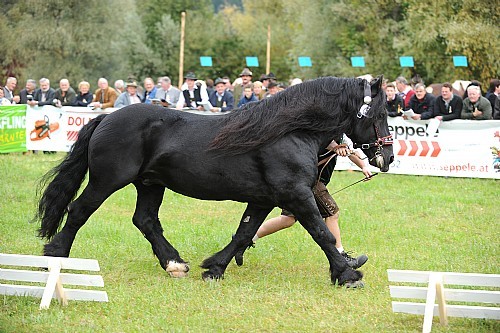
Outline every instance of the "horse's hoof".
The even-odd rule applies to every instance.
[[[348,288],[364,288],[365,285],[363,281],[359,280],[357,281],[350,281],[345,283],[345,287]]]
[[[218,281],[223,279],[223,276],[215,275],[214,274],[209,272],[210,271],[206,271],[202,273],[202,279],[207,282],[214,281]]]
[[[169,261],[166,268],[166,271],[171,277],[178,278],[186,277],[189,270],[189,267],[187,263],[180,263],[173,261]]]

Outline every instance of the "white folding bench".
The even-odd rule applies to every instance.
[[[0,283],[0,294],[7,295],[41,297],[40,309],[45,309],[49,308],[52,298],[57,298],[62,305],[67,305],[68,300],[96,301],[105,302],[109,300],[106,292],[102,290],[82,289],[69,289],[62,286],[66,285],[92,287],[104,287],[104,281],[100,275],[94,275],[74,273],[64,273],[60,270],[96,271],[100,270],[97,260],[60,257],[38,256],[0,253],[0,282],[12,280],[13,284]],[[49,271],[24,270],[20,269],[4,268],[5,266],[20,267],[26,267],[45,268]],[[19,282],[27,282],[31,284],[19,284]]]
[[[424,300],[426,302],[392,301],[392,310],[396,313],[404,313],[424,315],[423,332],[427,333],[431,331],[433,316],[439,316],[441,325],[448,325],[447,317],[483,318],[487,319],[500,320],[500,274],[492,274],[461,273],[403,270],[394,270],[388,269],[388,281],[406,285],[389,285],[391,298],[402,299],[413,299]],[[445,302],[461,302],[460,305],[450,305]],[[468,286],[468,289],[460,289],[456,286]],[[421,287],[407,284],[426,284]],[[447,288],[452,285],[455,288]]]

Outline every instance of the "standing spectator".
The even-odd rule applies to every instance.
[[[176,107],[178,109],[188,108],[192,109],[203,110],[203,107],[198,105],[197,103],[202,102],[208,102],[209,98],[206,88],[199,82],[195,84],[196,80],[197,80],[196,76],[193,72],[189,72],[184,76],[185,82],[182,86],[182,92],[179,97]]]
[[[4,91],[3,87],[0,86],[0,106],[11,105],[11,103],[8,99],[4,97]]]
[[[233,93],[235,98],[238,100],[242,97],[243,97],[243,87],[247,85],[248,84],[252,83],[252,77],[253,73],[247,68],[244,68],[242,72],[240,74],[241,82],[242,80],[241,84],[235,84],[233,88]]]
[[[179,99],[180,93],[181,93],[179,89],[171,85],[171,80],[168,76],[160,77],[160,87],[156,93],[156,98],[161,100],[161,104],[166,107],[175,106]]]
[[[119,79],[114,82],[114,87],[118,95],[119,95],[124,92],[125,92],[125,84],[123,80]]]
[[[411,97],[409,105],[410,109],[412,109],[415,115],[411,117],[414,120],[424,120],[429,119],[433,117],[433,109],[435,98],[433,94],[426,92],[425,85],[422,83],[417,83],[415,86],[415,94]],[[403,115],[404,120],[408,118]]]
[[[227,90],[233,93],[233,87],[232,87],[230,78],[227,76],[225,76],[222,78],[225,84],[226,88],[226,90]]]
[[[224,112],[231,111],[234,107],[234,98],[231,92],[226,90],[225,83],[222,78],[217,78],[215,82],[215,90],[209,96],[209,101],[213,107],[211,110],[213,112]]]
[[[277,81],[277,79],[274,73],[271,72],[267,74],[262,76],[261,81],[263,85],[263,90],[267,90],[270,82],[273,81]]]
[[[92,101],[93,99],[93,95],[91,91],[90,93],[90,86],[89,82],[85,81],[81,81],[78,86],[79,91],[73,104],[75,106],[81,106],[85,107],[89,105]]]
[[[494,112],[493,119],[498,120],[500,120],[500,97],[497,96],[495,103],[494,110]]]
[[[460,119],[463,106],[463,101],[461,97],[457,95],[453,94],[453,88],[451,83],[447,82],[442,84],[441,91],[441,95],[436,98],[434,106],[434,117],[439,120],[446,121],[456,119]]]
[[[399,93],[403,100],[405,109],[410,108],[410,101],[411,97],[415,94],[415,91],[408,85],[408,81],[403,77],[401,76],[396,79],[396,86],[399,92]]]
[[[209,96],[215,91],[214,85],[214,81],[210,78],[206,80],[206,86],[207,92]]]
[[[20,100],[19,104],[28,104],[28,99],[33,100],[36,88],[36,81],[32,79],[28,79],[25,86],[25,89],[21,90],[19,96],[20,96]],[[27,97],[30,96],[30,98]]]
[[[156,99],[156,96],[157,88],[153,80],[154,79],[147,77],[144,81],[144,85],[145,91],[142,100],[143,103],[149,104],[153,103],[151,101],[152,99]]]
[[[490,87],[486,95],[485,96],[490,102],[492,109],[494,109],[496,101],[499,97],[500,93],[500,80],[498,79],[492,79],[490,83]]]
[[[71,87],[68,79],[61,79],[59,84],[59,88],[55,91],[54,99],[57,100],[56,105],[58,107],[65,106],[69,106],[73,105],[76,99],[76,94],[73,88]]]
[[[49,79],[45,78],[43,78],[39,80],[39,82],[40,88],[35,91],[34,100],[30,102],[29,100],[28,103],[31,106],[37,106],[52,105],[55,93],[54,89],[50,87],[50,83]]]
[[[467,89],[467,93],[468,97],[463,100],[463,108],[461,114],[461,119],[484,120],[492,119],[492,109],[489,100],[482,96],[480,87],[475,85],[470,85]]]
[[[402,112],[404,108],[404,104],[403,100],[400,95],[396,94],[396,87],[391,83],[387,83],[385,90],[386,94],[386,104],[389,116],[392,117],[402,116]]]
[[[104,109],[108,108],[113,107],[115,102],[117,98],[117,91],[110,87],[106,78],[100,78],[98,81],[98,88],[95,93],[92,103],[88,104],[95,108],[99,108]]]
[[[127,82],[126,87],[126,91],[119,95],[114,105],[115,108],[119,108],[133,104],[136,104],[141,103],[141,98],[138,93],[137,90],[138,84],[134,81],[130,81],[132,82]]]
[[[275,81],[271,80],[268,85],[267,93],[264,96],[264,98],[272,97],[273,96],[279,92],[279,84]]]
[[[249,85],[245,86],[244,89],[244,95],[239,101],[237,106],[240,107],[248,103],[253,102],[258,102],[259,100],[255,95],[253,91],[252,86],[250,83]]]
[[[20,99],[19,95],[14,95],[14,91],[17,85],[17,79],[14,77],[8,77],[5,86],[3,87],[4,97],[5,98],[6,98],[13,104],[19,103]]]

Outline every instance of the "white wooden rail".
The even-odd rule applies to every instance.
[[[500,320],[500,283],[500,274],[487,274],[440,272],[400,270],[392,270],[388,269],[388,280],[392,282],[405,283],[419,283],[426,284],[426,287],[402,285],[389,285],[391,298],[426,300],[422,302],[392,301],[392,308],[394,313],[404,313],[424,315],[423,332],[427,333],[431,331],[433,316],[439,316],[441,325],[448,325],[448,316],[455,317],[478,318]],[[461,302],[465,305],[450,305],[445,302]],[[473,288],[465,289],[460,289],[455,286],[468,286]],[[454,288],[444,288],[449,286],[453,284]],[[482,287],[478,290],[474,287]]]
[[[101,290],[81,289],[69,289],[62,286],[67,285],[91,287],[104,287],[104,281],[100,275],[94,275],[74,273],[64,273],[60,271],[65,269],[83,271],[101,271],[97,260],[59,257],[38,256],[0,253],[0,282],[12,280],[13,284],[0,283],[0,294],[7,295],[41,297],[40,309],[45,309],[49,308],[52,298],[57,298],[62,305],[67,305],[67,300],[76,300],[108,302],[107,292]],[[45,268],[49,271],[40,271],[6,268],[4,266],[21,267]],[[31,284],[18,284],[21,282],[26,282]],[[33,285],[33,283],[45,284],[43,285]]]

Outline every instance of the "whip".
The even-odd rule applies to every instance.
[[[350,187],[354,185],[363,181],[366,181],[379,174],[375,172],[371,175],[372,176],[366,177],[353,183],[338,190],[332,193],[332,195],[337,193]]]

